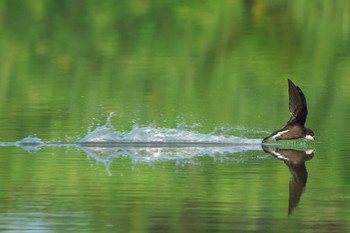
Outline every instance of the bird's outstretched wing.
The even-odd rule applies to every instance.
[[[308,112],[307,107],[306,99],[301,89],[295,85],[292,81],[288,79],[289,91],[289,108],[291,116],[291,117],[287,124],[290,125],[299,124],[303,126],[305,123],[307,115]]]

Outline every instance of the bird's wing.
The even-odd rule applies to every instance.
[[[302,91],[299,87],[295,86],[293,82],[292,81],[288,79],[289,91],[289,108],[291,116],[291,117],[287,124],[291,125],[293,124],[297,124],[304,125],[306,120],[307,114],[308,113],[306,99]]]

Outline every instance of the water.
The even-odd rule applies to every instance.
[[[308,178],[302,182],[298,179],[307,173],[306,168],[300,172],[299,165],[311,160],[312,156],[296,161],[289,162],[289,158],[301,158],[299,154],[289,157],[284,154],[286,150],[273,148],[284,144],[277,143],[265,148],[261,146],[261,139],[251,139],[220,134],[214,132],[207,134],[198,133],[182,125],[178,128],[170,129],[151,126],[145,127],[135,126],[128,132],[119,132],[112,126],[112,113],[104,125],[98,127],[76,142],[46,142],[37,137],[29,136],[17,142],[6,142],[0,143],[3,149],[15,148],[25,150],[20,152],[15,152],[19,164],[24,163],[32,168],[38,166],[32,177],[33,170],[22,168],[20,172],[20,191],[17,182],[13,180],[4,192],[14,194],[5,197],[7,203],[16,203],[14,208],[11,204],[2,216],[1,225],[3,229],[16,231],[58,229],[66,229],[72,231],[112,231],[117,228],[122,231],[143,231],[137,228],[148,228],[152,231],[161,231],[181,227],[186,231],[190,229],[199,230],[206,229],[213,230],[220,226],[225,230],[229,229],[242,230],[253,221],[262,221],[257,213],[272,214],[277,211],[283,213],[279,218],[287,220],[299,203]],[[141,219],[133,225],[122,220],[139,213]],[[283,180],[271,180],[270,173],[281,172]],[[290,169],[291,184],[296,184],[288,190],[289,181],[287,169],[279,160],[286,163]],[[95,224],[95,214],[109,216]],[[250,182],[259,182],[259,191],[249,187]],[[293,146],[305,147],[305,142],[299,142]],[[12,179],[5,169],[4,178]],[[306,150],[306,155],[313,154],[314,150]],[[220,224],[226,218],[231,219],[226,224]],[[28,159],[24,151],[28,152],[32,158]],[[268,196],[259,196],[261,192]],[[295,149],[294,153],[303,152]],[[276,186],[280,181],[282,185]]]
[[[349,3],[345,1],[253,1],[161,2],[122,1],[86,2],[56,2],[39,1],[29,4],[5,0],[0,6],[0,166],[0,232],[349,232],[349,198],[350,135],[347,128],[350,117]],[[260,140],[285,124],[289,120],[287,78],[303,89],[308,103],[309,113],[306,126],[315,132],[317,140],[313,142],[301,140],[273,143],[267,148],[261,145]]]

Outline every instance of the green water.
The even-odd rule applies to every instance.
[[[284,162],[260,150],[209,155],[205,153],[188,158],[147,160],[124,155],[99,160],[74,147],[46,147],[33,151],[11,146],[0,146],[0,231],[5,232],[343,232],[349,231],[350,213],[350,171],[350,134],[348,128],[350,117],[350,4],[346,1],[194,1],[190,2],[158,1],[15,1],[5,0],[0,2],[0,142],[15,142],[32,135],[46,142],[76,141],[104,122],[111,112],[116,112],[111,122],[118,131],[129,132],[135,125],[174,129],[180,126],[202,134],[212,133],[251,138],[263,138],[286,123],[289,118],[288,105],[287,78],[291,79],[302,88],[308,101],[309,114],[306,125],[315,132],[317,141],[300,146],[316,150],[314,157],[306,163],[309,176],[298,206],[288,216],[289,184],[291,174]],[[153,150],[152,155],[163,154]]]

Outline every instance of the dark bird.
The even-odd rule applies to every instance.
[[[305,162],[312,159],[314,155],[314,149],[304,150],[306,151],[299,150],[285,149],[275,148],[271,148],[263,146],[263,150],[267,153],[269,153],[278,159],[283,161],[288,167],[290,171],[291,175],[289,186],[289,197],[288,214],[290,215],[295,207],[298,205],[301,196],[305,188],[307,182],[308,174],[305,164]]]
[[[288,78],[289,94],[289,108],[291,117],[285,126],[281,129],[277,130],[267,137],[263,139],[263,143],[273,140],[288,140],[292,139],[303,138],[311,140],[315,140],[314,134],[312,130],[305,127],[304,126],[308,112],[307,107],[306,99],[301,89],[297,86],[290,80]]]

